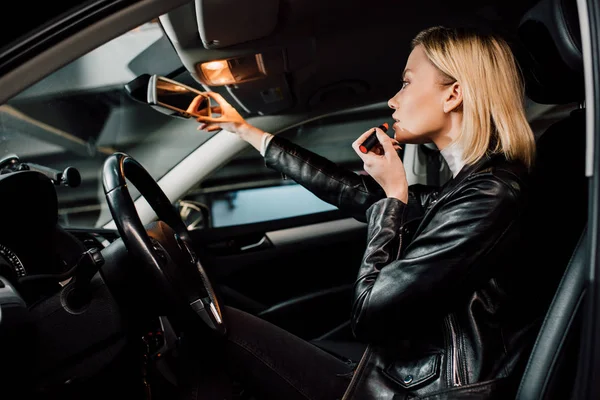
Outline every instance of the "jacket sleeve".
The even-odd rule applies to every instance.
[[[385,196],[383,189],[373,178],[367,175],[361,175],[340,166],[325,158],[296,145],[285,139],[276,136],[271,141],[265,153],[265,161],[267,166],[280,172],[305,187],[322,200],[331,204],[348,213],[358,220],[366,222],[366,210],[374,203]]]
[[[425,225],[404,250],[402,259],[397,259],[402,243],[402,228],[408,206],[396,199],[386,198],[375,203],[368,209],[368,240],[366,249],[355,285],[351,320],[353,332],[357,338],[367,341],[376,341],[390,336],[389,330],[394,328],[394,334],[408,336],[426,322],[446,314],[455,302],[471,294],[489,273],[486,269],[490,264],[482,260],[503,236],[517,218],[519,210],[517,192],[498,179],[471,179],[442,202],[432,217],[426,216]]]
[[[265,162],[267,166],[280,172],[305,187],[322,200],[331,204],[348,213],[358,220],[366,222],[366,211],[372,204],[386,196],[380,185],[371,177],[367,175],[359,175],[332,162],[283,138],[275,136],[270,142],[265,153]],[[431,199],[430,194],[439,188],[422,185],[412,185],[409,189],[411,193],[408,206],[411,211],[411,215],[417,216],[422,214],[423,209]]]

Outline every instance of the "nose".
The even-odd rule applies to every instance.
[[[388,100],[388,104],[389,108],[394,109],[396,109],[397,108],[395,102],[395,96],[393,97],[392,98]]]

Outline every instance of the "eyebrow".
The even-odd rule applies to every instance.
[[[405,69],[402,74],[402,75],[403,80],[408,72],[413,72],[409,69]]]

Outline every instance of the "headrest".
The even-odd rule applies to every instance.
[[[560,104],[583,101],[584,94],[583,61],[579,22],[576,1],[572,0],[541,0],[522,17],[517,32],[521,47],[515,52],[520,65],[523,71],[527,96],[535,102],[543,104]]]

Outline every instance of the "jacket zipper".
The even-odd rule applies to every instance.
[[[351,396],[355,386],[356,386],[358,378],[361,375],[362,371],[365,367],[367,358],[369,357],[371,350],[371,346],[368,344],[362,356],[356,369],[355,370],[350,383],[343,396],[341,400],[347,400],[351,399],[350,395]]]
[[[400,231],[399,239],[398,248],[395,260],[398,260],[400,257],[401,256],[403,236],[406,231],[404,227],[405,226],[401,227],[401,233]]]
[[[466,381],[463,376],[462,366],[460,356],[460,347],[458,337],[458,328],[454,322],[454,318],[453,314],[449,314],[446,319],[450,331],[451,343],[451,374],[453,381],[453,386],[461,386]]]

